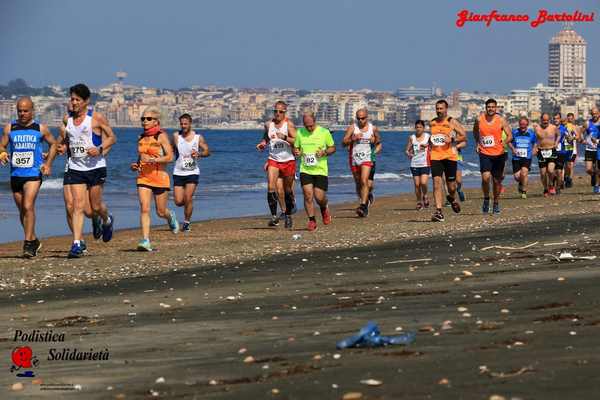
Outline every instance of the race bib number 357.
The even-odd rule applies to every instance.
[[[33,152],[12,152],[12,166],[18,168],[29,168],[33,167],[33,160],[34,162]]]

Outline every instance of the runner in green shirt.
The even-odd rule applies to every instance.
[[[297,130],[294,146],[294,155],[300,158],[300,180],[304,195],[304,204],[307,215],[309,219],[308,226],[308,231],[314,231],[317,227],[314,210],[313,198],[320,207],[323,222],[326,226],[331,223],[331,216],[328,207],[328,202],[326,194],[328,187],[328,170],[327,157],[336,151],[335,144],[330,131],[316,124],[314,113],[308,112],[303,115],[303,121],[304,127]]]

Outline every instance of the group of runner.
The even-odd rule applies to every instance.
[[[87,245],[83,237],[84,217],[92,219],[93,237],[108,242],[112,239],[114,219],[103,199],[103,190],[107,176],[106,157],[117,139],[105,116],[93,110],[89,104],[91,92],[85,84],[76,84],[69,89],[69,111],[63,120],[57,140],[45,125],[34,120],[34,104],[30,97],[22,97],[17,100],[17,119],[5,125],[0,145],[0,161],[3,165],[10,164],[11,188],[25,236],[22,255],[27,258],[35,257],[42,246],[35,233],[35,202],[42,183],[42,176],[50,176],[53,161],[58,154],[66,156],[63,189],[67,224],[72,233],[72,243],[67,258],[78,258],[87,253]],[[166,219],[173,233],[179,232],[179,225],[174,212],[166,208],[170,186],[170,178],[165,165],[176,158],[173,176],[175,205],[184,207],[183,231],[189,231],[193,208],[193,195],[197,187],[199,175],[197,159],[211,154],[203,137],[191,129],[192,119],[189,114],[183,114],[180,118],[181,129],[170,138],[160,126],[160,111],[152,106],[144,111],[141,120],[144,131],[138,139],[138,160],[131,164],[131,169],[138,172],[137,182],[142,232],[142,237],[137,246],[138,250],[151,251],[150,236],[150,202],[154,196],[157,215]],[[43,141],[49,146],[48,151],[43,153]]]
[[[77,258],[88,252],[83,236],[84,217],[92,219],[93,237],[108,242],[112,238],[114,219],[103,200],[103,187],[107,177],[106,156],[117,139],[104,116],[90,108],[90,89],[82,83],[70,88],[69,112],[63,120],[57,141],[47,127],[34,121],[34,104],[28,96],[17,100],[18,118],[5,126],[0,145],[0,162],[11,167],[11,187],[25,235],[23,256],[35,257],[42,246],[35,233],[35,202],[43,176],[51,175],[51,166],[58,153],[67,157],[63,182],[67,223],[74,237],[67,257]],[[600,168],[600,111],[595,107],[585,127],[576,126],[573,113],[563,121],[562,116],[544,113],[539,124],[530,124],[527,117],[520,117],[517,129],[512,129],[506,119],[497,112],[497,102],[490,98],[473,126],[473,135],[479,157],[483,198],[482,213],[500,213],[500,201],[508,151],[512,152],[513,175],[522,198],[527,198],[528,176],[533,157],[537,156],[545,196],[557,195],[562,188],[571,186],[577,143],[586,143],[585,164],[595,193],[600,193],[598,172]],[[268,148],[268,159],[265,165],[268,183],[267,202],[271,215],[268,225],[274,227],[283,220],[285,228],[293,228],[292,216],[296,211],[295,193],[296,159],[300,162],[299,175],[310,232],[317,229],[314,202],[318,205],[323,225],[333,222],[328,205],[328,157],[337,152],[331,131],[317,124],[314,112],[303,113],[303,128],[298,128],[286,117],[287,104],[279,100],[273,107],[273,118],[265,123],[263,139],[255,146],[260,152]],[[153,198],[157,216],[165,219],[173,233],[178,233],[180,227],[174,212],[167,207],[171,179],[166,167],[174,159],[173,181],[175,205],[185,208],[181,231],[190,231],[193,208],[193,197],[199,181],[198,159],[211,155],[204,137],[192,129],[192,118],[188,113],[180,116],[180,129],[171,136],[160,126],[160,109],[150,106],[144,110],[141,120],[143,132],[138,139],[138,159],[129,166],[136,173],[142,237],[137,246],[138,250],[153,251],[150,239],[150,209]],[[455,213],[460,213],[464,196],[459,166],[462,162],[462,151],[468,142],[466,130],[458,120],[447,115],[448,103],[440,99],[436,104],[436,117],[429,122],[429,133],[423,120],[416,121],[414,134],[409,136],[406,147],[414,180],[417,209],[429,208],[428,179],[432,175],[435,210],[431,219],[436,222],[444,221],[444,197]],[[346,129],[342,142],[348,149],[349,166],[354,178],[359,204],[355,214],[366,218],[374,201],[373,186],[377,155],[382,149],[381,136],[377,127],[368,121],[368,109],[362,108],[356,112],[356,121]],[[41,150],[44,140],[50,146],[46,154]]]
[[[528,177],[533,157],[537,156],[545,197],[559,194],[561,189],[571,187],[575,160],[577,156],[577,143],[584,143],[586,171],[590,176],[594,194],[599,192],[600,151],[598,144],[600,137],[600,111],[595,106],[591,111],[591,117],[583,127],[575,125],[575,115],[570,112],[564,120],[559,112],[552,117],[547,113],[542,114],[539,124],[535,123],[530,127],[529,119],[525,116],[519,117],[518,128],[512,129],[507,120],[497,112],[497,102],[493,99],[487,99],[484,110],[476,120],[472,129],[479,160],[483,198],[482,213],[500,213],[500,197],[504,190],[502,183],[505,176],[505,166],[509,149],[512,154],[512,166],[514,179],[518,184],[518,191],[523,199],[527,199]],[[427,182],[430,172],[434,180],[433,184],[436,209],[432,217],[432,221],[443,221],[442,205],[445,188],[447,202],[455,213],[460,213],[460,205],[456,198],[456,193],[463,202],[464,195],[456,183],[460,170],[457,169],[461,155],[461,149],[465,147],[467,138],[464,129],[460,123],[447,115],[448,104],[444,99],[436,103],[437,117],[430,121],[430,133],[425,133],[425,122],[420,120],[415,123],[415,133],[408,138],[406,153],[411,160],[411,171],[414,178],[418,210],[429,206],[427,195]],[[442,187],[445,179],[447,188]]]

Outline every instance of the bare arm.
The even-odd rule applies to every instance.
[[[509,145],[512,141],[512,129],[508,123],[506,119],[503,118],[503,129],[506,134],[506,140]]]
[[[0,161],[2,164],[6,164],[8,162],[8,158],[7,147],[9,143],[9,138],[11,126],[9,123],[4,126],[2,138],[0,140]]]
[[[296,134],[296,128],[292,121],[288,121],[288,134],[286,140],[289,144],[293,146],[295,140]]]
[[[52,134],[49,130],[47,126],[42,124],[40,127],[40,131],[44,140],[48,143],[50,147],[48,153],[47,157],[44,163],[41,168],[41,172],[45,175],[51,175],[51,167],[54,160],[57,154],[57,142]]]
[[[480,120],[476,119],[473,126],[473,131],[472,131],[474,139],[476,144],[479,143],[480,137],[479,125],[479,121]]]
[[[345,134],[342,141],[343,145],[347,147],[348,146],[353,142],[353,138],[352,138],[354,130],[354,128],[353,126],[349,126],[346,130]]]
[[[158,140],[162,147],[165,153],[162,157],[158,157],[154,159],[154,162],[161,163],[167,163],[172,161],[173,159],[173,149],[169,140],[168,135],[164,134],[159,134],[158,139]]]
[[[412,143],[411,136],[409,136],[405,147],[405,152],[408,157],[411,158],[415,155],[414,154]]]
[[[206,157],[210,156],[210,151],[208,146],[203,136],[199,134],[198,146],[202,151],[199,155],[201,157]]]
[[[457,120],[453,119],[449,122],[451,122],[451,126],[456,133],[456,138],[455,140],[457,143],[466,142],[467,139],[465,130],[461,123]]]
[[[264,131],[263,138],[256,146],[256,148],[257,150],[262,151],[264,150],[269,139],[268,136],[268,126],[266,122],[264,126]]]

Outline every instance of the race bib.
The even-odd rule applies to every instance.
[[[309,167],[318,165],[317,164],[317,158],[316,154],[304,154],[303,157],[303,161],[305,166],[309,166]]]
[[[361,162],[369,161],[370,157],[370,152],[363,151],[353,152],[353,158],[356,164],[357,163],[363,163]]]
[[[184,157],[182,161],[182,163],[183,169],[188,170],[193,170],[195,169],[197,164],[195,159],[191,157]]]
[[[77,143],[69,144],[70,156],[74,158],[79,158],[86,157],[87,155],[87,150],[85,144],[86,143],[81,142]]]
[[[515,151],[516,149],[515,155],[518,157],[523,158],[527,158],[528,154],[528,149],[524,148],[516,148]]]
[[[441,146],[446,145],[446,135],[441,134],[431,135],[431,141],[433,145],[437,146]]]
[[[547,158],[551,157],[553,153],[552,149],[545,149],[540,151],[543,158]]]
[[[18,168],[29,168],[33,167],[34,159],[33,152],[30,151],[26,152],[12,152],[12,166]]]
[[[492,147],[495,145],[495,141],[494,136],[485,136],[481,137],[481,145],[484,147]]]

